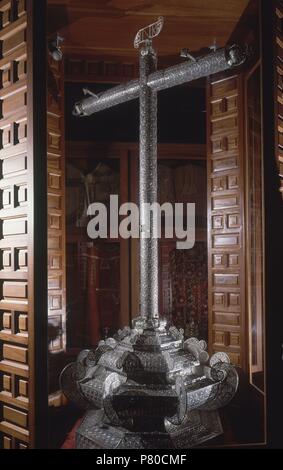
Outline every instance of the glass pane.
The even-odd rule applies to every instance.
[[[248,152],[247,167],[248,175],[248,233],[249,273],[248,271],[249,287],[250,339],[250,372],[251,382],[261,390],[264,391],[264,352],[263,329],[263,215],[262,192],[262,139],[261,135],[262,129],[261,106],[261,80],[260,67],[257,67],[248,80],[247,87],[247,104],[248,118],[247,120],[248,130],[247,134],[248,138],[247,144]]]
[[[87,214],[87,208],[94,202],[104,203],[108,208],[110,201],[110,195],[119,195],[120,189],[120,170],[119,159],[69,159],[66,169],[66,197],[67,277],[67,348],[76,348],[95,347],[99,340],[114,333],[118,329],[120,306],[120,245],[118,240],[91,240],[87,234],[87,225],[91,218]]]
[[[163,237],[160,242],[160,313],[168,318],[176,327],[184,329],[185,338],[192,337],[208,340],[208,303],[207,238],[207,175],[206,162],[187,160],[159,159],[158,166],[158,183],[159,203],[163,204],[167,202],[176,203],[196,203],[196,242],[194,248],[190,250],[176,250],[176,241],[166,239]],[[187,223],[185,212],[183,224],[185,228]]]

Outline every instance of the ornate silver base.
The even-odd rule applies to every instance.
[[[223,432],[221,422],[217,411],[203,411],[193,410],[181,425],[175,426],[166,421],[164,432],[133,432],[124,428],[110,425],[106,422],[103,410],[89,410],[86,414],[82,423],[76,433],[76,448],[79,449],[188,449],[199,445],[222,434]]]

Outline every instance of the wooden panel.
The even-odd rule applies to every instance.
[[[276,45],[275,70],[275,113],[276,141],[276,158],[278,166],[278,171],[280,179],[280,185],[279,189],[282,194],[283,199],[283,120],[283,63],[282,65],[283,57],[283,5],[279,2],[275,2],[277,8],[274,8],[275,24],[275,39]]]
[[[49,350],[54,352],[63,351],[66,347],[66,281],[65,268],[66,264],[65,257],[65,175],[64,114],[64,70],[63,63],[54,62],[50,56],[49,61],[48,114],[47,118],[48,138],[48,296],[49,328],[53,335],[49,340]],[[53,336],[56,330],[56,337]]]
[[[4,405],[3,410],[3,418],[7,421],[11,422],[20,426],[26,428],[28,423],[27,417],[27,413],[22,412]]]
[[[7,310],[0,312],[1,324],[1,363],[5,364],[8,370],[3,376],[0,397],[0,402],[7,402],[7,395],[11,401],[11,406],[3,406],[2,414],[2,420],[17,426],[18,437],[26,441],[27,415],[14,408],[12,405],[18,405],[17,399],[16,384],[18,377],[14,372],[18,369],[21,376],[22,365],[28,369],[28,348],[22,346],[22,341],[17,336],[19,332],[19,318],[16,312],[19,308],[19,303],[28,302],[27,275],[27,265],[25,279],[20,278],[17,281],[17,271],[14,248],[20,238],[26,248],[28,243],[27,237],[28,231],[28,215],[25,209],[19,218],[16,214],[17,208],[22,201],[28,199],[21,194],[20,187],[27,187],[28,169],[26,138],[27,115],[26,46],[26,13],[19,19],[15,7],[15,2],[5,2],[1,1],[0,8],[2,15],[2,28],[0,32],[0,37],[3,58],[0,63],[1,85],[0,93],[2,118],[0,146],[0,158],[2,166],[2,174],[1,185],[2,189],[1,202],[1,208],[9,211],[9,218],[1,217],[1,237],[6,246],[1,251],[1,270],[5,276],[1,283],[1,301],[6,303],[15,310]],[[5,449],[16,447],[14,437],[7,432],[2,441]],[[18,175],[22,175],[21,185],[16,184]],[[25,341],[28,336],[28,331],[25,327]],[[3,338],[10,342],[6,343]],[[22,146],[18,149],[20,142]]]
[[[208,146],[208,233],[209,277],[209,344],[211,353],[222,351],[228,352],[232,362],[246,369],[245,320],[244,242],[243,237],[244,226],[243,211],[244,197],[242,184],[243,180],[243,142],[242,105],[243,101],[242,80],[240,75],[211,81],[208,86],[208,133],[209,137]]]
[[[158,39],[158,48],[159,56],[173,56],[185,46],[194,51],[210,45],[216,35],[218,45],[225,45],[250,0],[235,0],[221,3],[217,0],[173,0],[154,1],[112,0],[101,0],[97,2],[90,0],[48,0],[51,31],[58,31],[58,14],[61,19],[60,25],[64,26],[65,48],[83,54],[86,50],[93,53],[93,56],[123,54],[130,57],[128,61],[130,66],[132,56],[137,57],[131,43],[138,28],[161,15],[166,18],[166,31]],[[89,66],[93,70],[99,67],[99,60],[89,64],[72,64],[73,68],[77,67],[82,75]],[[110,55],[109,64],[109,69],[116,66],[114,59]],[[62,15],[62,8],[63,3],[65,8]]]
[[[7,344],[3,344],[3,359],[18,362],[25,364],[27,363],[28,352],[26,348],[24,348]]]
[[[45,66],[38,67],[38,59],[32,46],[35,23],[41,30],[43,36],[45,19],[43,1],[40,6],[40,15],[33,21],[35,12],[39,6],[39,2],[19,0],[0,0],[0,125],[0,290],[0,445],[6,449],[24,449],[34,446],[37,414],[35,406],[36,401],[35,382],[38,389],[41,381],[36,377],[35,350],[34,339],[38,314],[42,322],[44,318],[44,287],[40,287],[40,282],[44,282],[44,248],[40,248],[40,243],[44,244],[43,228],[45,223],[39,223],[40,214],[44,214],[45,183],[39,167],[44,166],[46,149],[45,100],[38,90],[45,87]],[[38,30],[36,39],[43,63],[45,60],[45,48],[40,46],[42,39]],[[40,277],[35,272],[34,251],[42,267]],[[37,344],[37,355],[44,344],[44,328],[42,324],[41,339]],[[39,359],[42,378],[44,377],[44,362]],[[38,78],[42,71],[44,77]],[[41,117],[37,120],[37,112]]]
[[[65,76],[67,81],[76,82],[91,82],[89,83],[100,82],[118,83],[138,77],[138,64],[135,58],[131,60],[128,58],[116,56],[111,60],[111,55],[106,61],[104,57],[94,57],[93,54],[88,56],[71,54],[67,54],[65,62]]]

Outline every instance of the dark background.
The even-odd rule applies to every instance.
[[[85,86],[95,93],[99,93],[115,86],[111,84],[99,84],[67,83],[65,100],[66,106],[66,139],[75,141],[128,142],[139,142],[139,104],[138,100],[131,101],[115,107],[100,112],[89,117],[78,118],[72,115],[72,109],[75,102],[80,101],[84,96],[82,91]],[[158,143],[180,143],[203,144],[206,139],[206,117],[205,113],[206,105],[205,89],[184,85],[158,92]]]

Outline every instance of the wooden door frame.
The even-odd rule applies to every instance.
[[[261,16],[262,74],[263,88],[262,93],[263,115],[263,140],[265,219],[265,267],[266,283],[265,290],[267,357],[267,379],[268,443],[269,448],[280,446],[282,437],[281,428],[283,416],[282,394],[283,389],[281,381],[283,370],[282,356],[283,328],[282,301],[282,276],[276,275],[276,271],[280,273],[283,267],[281,250],[283,237],[283,219],[280,215],[282,211],[282,198],[278,190],[279,186],[279,180],[275,158],[276,151],[275,144],[275,120],[270,118],[275,114],[274,95],[274,46],[275,42],[273,33],[274,21],[273,15],[276,1],[261,0]],[[42,221],[38,228],[35,223],[34,233],[39,239],[34,246],[34,251],[38,261],[35,266],[34,271],[36,296],[34,302],[38,312],[42,309],[42,318],[35,318],[35,343],[39,346],[36,350],[36,358],[32,373],[36,377],[37,367],[41,367],[40,354],[46,364],[47,345],[40,343],[42,333],[47,326],[47,319],[45,301],[47,297],[44,286],[44,281],[41,276],[41,266],[40,253],[44,254],[45,239],[47,228],[44,235],[44,195],[42,190],[44,185],[42,168],[43,161],[35,160],[34,173],[42,176],[35,181],[34,194],[40,197],[34,216],[36,221]],[[41,392],[41,405],[38,410],[37,416],[44,416],[45,398],[44,383],[45,379],[41,373],[41,384],[37,383],[34,396]],[[34,110],[34,128],[38,125],[41,129],[35,142],[34,146],[42,149],[44,132],[42,123],[36,122],[36,110]],[[43,59],[45,47],[38,47]],[[42,9],[35,7],[34,15],[38,9],[42,19]],[[43,83],[38,80],[37,88],[43,87]],[[40,421],[40,428],[45,428],[44,421]],[[41,2],[37,0],[27,0],[36,4]],[[37,93],[34,89],[34,102]],[[37,439],[38,444],[42,439]],[[39,273],[39,279],[35,279]],[[38,73],[42,73],[42,68]]]
[[[264,178],[265,226],[265,254],[264,258],[265,266],[265,294],[267,361],[267,425],[268,447],[275,448],[282,448],[283,392],[283,370],[282,355],[283,333],[282,297],[282,276],[283,256],[282,251],[283,229],[283,208],[282,197],[279,191],[280,183],[276,161],[276,131],[275,116],[277,99],[275,95],[276,40],[275,36],[274,15],[277,1],[273,0],[269,1],[261,0],[261,44],[262,66],[262,94],[263,116],[263,144]]]
[[[14,0],[1,0],[0,7],[5,19],[0,29],[1,57],[1,76],[6,76],[1,85],[1,130],[6,128],[6,137],[1,131],[1,195],[0,200],[1,218],[1,260],[5,249],[9,259],[0,265],[1,277],[1,334],[0,347],[1,379],[0,422],[1,441],[0,446],[9,449],[44,448],[47,444],[47,247],[46,118],[46,0],[26,0],[26,2]],[[10,228],[5,230],[6,223],[10,224]]]
[[[29,258],[28,283],[30,305],[29,312],[29,341],[30,397],[29,420],[30,442],[30,448],[47,448],[48,439],[47,419],[48,415],[48,387],[47,382],[48,372],[47,354],[48,350],[47,331],[47,119],[46,98],[47,94],[46,81],[46,10],[47,2],[43,0],[27,0],[27,13],[28,17],[27,40],[28,47],[27,51],[28,63],[27,79],[29,88],[27,105],[28,123],[28,163],[29,167],[28,194],[29,205],[28,210],[29,233],[28,238],[28,254]]]

